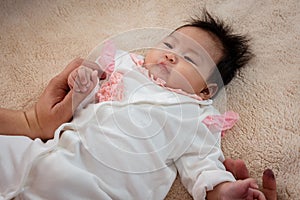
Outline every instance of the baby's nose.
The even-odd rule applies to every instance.
[[[170,52],[167,52],[165,55],[165,57],[167,60],[173,64],[177,62],[177,60],[176,55]]]

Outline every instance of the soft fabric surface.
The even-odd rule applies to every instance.
[[[222,142],[224,152],[227,157],[244,159],[249,168],[251,176],[258,179],[261,187],[261,174],[265,168],[273,169],[277,178],[279,199],[299,199],[300,183],[300,144],[299,119],[300,51],[299,47],[300,23],[299,9],[300,4],[298,0],[278,1],[274,0],[260,1],[217,0],[203,1],[192,0],[180,1],[93,1],[87,3],[78,0],[68,1],[14,1],[7,0],[1,1],[0,10],[0,54],[1,107],[16,109],[25,109],[34,104],[50,79],[59,72],[75,57],[86,57],[91,50],[102,41],[108,37],[135,28],[154,27],[175,28],[191,15],[198,14],[204,6],[213,13],[219,16],[234,27],[238,33],[248,33],[252,38],[253,50],[256,56],[238,75],[226,89],[227,109],[240,113],[240,120],[234,128],[227,132]],[[166,199],[192,199],[177,179]]]

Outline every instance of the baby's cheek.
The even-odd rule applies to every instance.
[[[166,82],[167,87],[169,87],[175,89],[180,89],[186,92],[191,93],[193,92],[193,90],[191,85],[188,79],[185,75],[180,73],[180,72],[173,70],[170,75],[166,81],[167,83]]]
[[[158,60],[160,56],[158,51],[156,50],[149,50],[146,55],[144,61],[144,63],[147,67],[147,65],[156,64],[157,64],[157,60]]]

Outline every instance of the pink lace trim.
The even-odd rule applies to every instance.
[[[106,80],[101,84],[100,88],[97,93],[96,96],[98,102],[111,101],[121,101],[123,98],[124,87],[123,80],[123,74],[119,72],[114,72],[115,64],[115,60],[116,48],[114,44],[110,41],[107,41],[104,46],[101,52],[99,57],[96,61],[100,66],[106,73],[108,76]]]
[[[99,90],[96,95],[98,102],[111,101],[121,101],[123,98],[124,87],[123,80],[123,74],[118,72],[113,72],[115,73],[112,73],[108,80],[103,82]]]
[[[210,115],[205,118],[202,122],[210,129],[211,128],[221,131],[221,134],[222,138],[225,134],[225,131],[232,128],[237,121],[238,121],[239,117],[238,113],[236,113],[232,111],[228,111],[221,115]]]

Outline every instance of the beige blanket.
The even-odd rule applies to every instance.
[[[300,4],[298,0],[279,1],[275,0],[180,0],[146,0],[137,1],[133,0],[87,1],[74,0],[70,1],[42,1],[36,0],[20,1],[2,0],[0,6],[0,53],[1,107],[16,109],[25,109],[34,104],[48,82],[54,75],[58,73],[75,57],[85,57],[95,46],[108,37],[135,28],[153,27],[174,28],[180,25],[191,15],[199,14],[204,5],[208,10],[222,18],[234,27],[237,32],[248,33],[252,38],[253,49],[256,56],[248,66],[244,68],[226,89],[227,109],[237,111],[240,115],[240,121],[232,130],[228,131],[222,143],[225,156],[244,159],[249,167],[251,176],[258,179],[260,186],[262,173],[265,168],[272,168],[277,178],[279,199],[299,199],[300,183],[300,148],[299,115],[300,55]],[[192,199],[177,179],[166,199]]]

